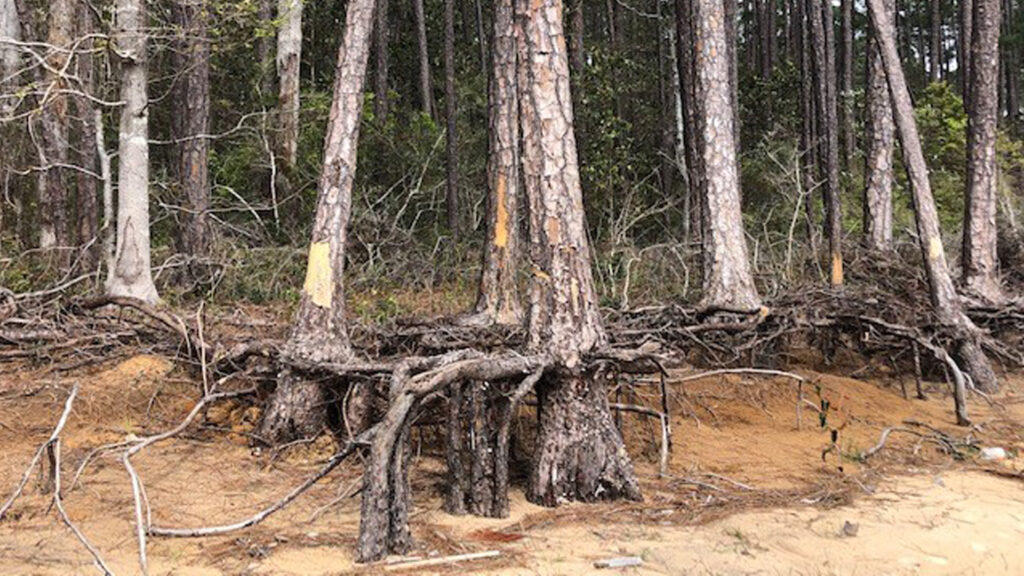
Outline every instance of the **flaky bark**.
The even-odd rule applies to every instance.
[[[965,314],[960,297],[956,291],[945,256],[937,211],[928,178],[928,174],[909,92],[896,48],[895,30],[884,6],[884,0],[869,0],[869,14],[885,70],[905,167],[907,171],[914,205],[918,236],[929,284],[931,301],[939,322],[952,332],[957,341],[957,354],[965,371],[981,390],[992,391],[998,387],[995,375],[979,343],[980,336],[977,328]]]
[[[1004,299],[999,279],[996,218],[997,204],[997,168],[996,145],[998,110],[1000,0],[974,0],[972,60],[967,136],[967,186],[966,190],[962,257],[963,281],[968,292],[985,301],[997,303]]]
[[[612,422],[602,384],[583,371],[583,356],[605,342],[592,275],[573,125],[568,63],[560,0],[516,0],[519,35],[519,82],[523,151],[523,173],[530,209],[531,260],[534,268],[530,291],[529,348],[549,352],[559,366],[539,384],[540,419],[528,494],[530,501],[551,506],[562,500],[592,500],[600,498],[640,498],[639,487],[620,435]]]
[[[866,141],[865,158],[865,189],[863,207],[864,242],[869,249],[883,251],[891,249],[893,240],[893,205],[892,201],[894,174],[893,169],[893,152],[895,141],[893,118],[888,86],[875,34],[869,29],[866,86],[865,137]],[[895,11],[895,0],[883,0],[891,21]]]
[[[415,19],[419,67],[419,84],[421,105],[423,113],[432,118],[435,112],[429,55],[429,50],[426,32],[426,25],[423,0],[413,0],[414,15]]]
[[[514,29],[513,0],[496,0],[493,5],[494,15],[492,58],[492,75],[489,94],[489,131],[487,240],[483,250],[483,259],[479,293],[475,309],[477,321],[509,325],[519,324],[523,318],[517,286],[516,272],[521,242],[518,221],[520,188],[519,105],[517,90],[517,50]]]
[[[278,102],[278,147],[282,162],[282,167],[286,173],[294,169],[297,159],[299,133],[300,93],[300,69],[302,38],[302,18],[303,4],[302,0],[278,0],[278,18],[282,21],[278,32],[276,61],[279,87]]]
[[[705,172],[702,194],[704,209],[704,290],[702,306],[713,309],[752,311],[760,308],[761,302],[753,282],[747,255],[747,246],[742,224],[738,172],[733,126],[737,119],[731,93],[726,31],[723,21],[725,15],[718,0],[693,0],[697,119],[701,157]]]
[[[150,235],[148,192],[149,174],[147,64],[147,20],[144,0],[118,0],[116,7],[117,30],[114,39],[117,52],[121,57],[121,112],[119,136],[117,233],[115,253],[108,267],[106,290],[109,295],[134,297],[149,303],[157,303],[158,297],[151,273]]]
[[[454,0],[444,0],[444,63],[445,85],[446,143],[446,209],[448,227],[454,241],[459,239],[459,192],[457,114],[457,94],[455,82],[454,13]]]
[[[203,256],[207,254],[209,242],[209,177],[208,173],[210,93],[209,79],[210,65],[210,45],[207,36],[208,5],[205,0],[178,0],[182,21],[184,65],[179,81],[182,85],[182,99],[176,103],[181,128],[178,173],[179,184],[185,200],[184,224],[180,232],[181,247],[186,254],[193,256]]]
[[[375,0],[351,0],[346,11],[346,21],[335,70],[334,91],[324,146],[324,161],[319,181],[317,206],[311,237],[306,276],[298,308],[282,355],[312,363],[342,362],[350,358],[351,350],[345,320],[344,264],[353,185],[355,177],[360,122],[364,97],[364,87],[374,13]],[[273,441],[313,435],[319,432],[326,418],[319,386],[286,371],[279,378],[278,387],[263,422],[263,436]]]

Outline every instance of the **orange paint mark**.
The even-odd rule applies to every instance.
[[[499,174],[497,179],[496,194],[497,210],[495,228],[494,245],[500,248],[505,248],[508,244],[509,226],[508,222],[509,218],[509,214],[505,205],[507,192],[507,188],[506,179],[504,174]]]
[[[831,284],[834,286],[842,286],[844,282],[844,274],[842,258],[840,254],[834,252],[832,255],[831,278]]]

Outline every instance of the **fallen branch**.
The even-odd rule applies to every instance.
[[[473,560],[498,557],[501,553],[495,549],[491,551],[479,552],[417,560],[387,565],[383,569],[388,572],[397,571],[449,564]]]

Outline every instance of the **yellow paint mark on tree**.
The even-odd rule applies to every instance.
[[[943,246],[941,241],[938,237],[934,237],[930,239],[928,253],[929,259],[936,259],[941,255],[943,250]]]
[[[310,247],[305,281],[303,289],[315,305],[325,308],[331,308],[333,292],[333,282],[329,243],[325,242],[313,242]]]
[[[500,248],[505,248],[508,244],[508,225],[509,215],[505,204],[506,200],[507,189],[506,178],[504,174],[499,174],[497,179],[496,198],[497,206],[495,230],[494,245]]]
[[[833,252],[831,258],[831,282],[833,286],[841,286],[844,282],[844,273],[842,257],[838,252]]]

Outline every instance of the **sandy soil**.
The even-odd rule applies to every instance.
[[[439,510],[444,470],[429,442],[417,443],[412,524],[420,557],[499,549],[501,557],[440,569],[445,574],[564,574],[619,573],[593,569],[594,560],[621,555],[642,556],[645,566],[620,572],[634,574],[1024,574],[1024,493],[1021,482],[1024,404],[1014,391],[1024,389],[1024,382],[1010,377],[996,407],[972,400],[973,431],[953,427],[949,401],[933,383],[928,401],[902,399],[892,381],[869,382],[802,371],[812,381],[804,388],[811,403],[829,402],[827,426],[839,432],[835,446],[809,406],[797,430],[794,407],[797,390],[791,380],[722,376],[676,388],[672,403],[675,444],[668,476],[657,476],[658,431],[650,422],[624,416],[625,434],[642,480],[646,502],[566,506],[553,510],[534,507],[513,491],[511,518],[495,520],[448,516]],[[5,499],[39,443],[48,436],[73,381],[82,387],[64,436],[65,483],[84,456],[97,445],[166,429],[180,419],[196,400],[194,383],[165,359],[141,355],[97,371],[52,376],[46,371],[0,375],[0,498]],[[147,486],[155,524],[178,527],[207,525],[240,519],[275,500],[313,471],[333,447],[329,438],[276,455],[252,448],[247,436],[259,416],[255,406],[224,404],[209,410],[206,427],[154,447],[135,460]],[[262,525],[227,536],[185,540],[151,539],[149,547],[151,574],[212,575],[323,575],[384,572],[383,566],[354,566],[352,556],[358,520],[359,461],[352,461]],[[0,527],[0,574],[96,574],[87,554],[58,520],[34,480]],[[67,510],[118,574],[138,574],[128,481],[115,452],[96,459],[73,490],[65,486]],[[922,422],[961,439],[968,433],[983,446],[1002,445],[1012,457],[1000,463],[979,462],[971,449],[957,462],[916,436],[894,433],[883,450],[865,463],[859,455],[877,442],[881,428],[895,425],[923,430],[904,421]],[[641,387],[633,402],[654,404],[653,390]]]

